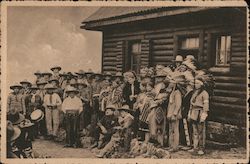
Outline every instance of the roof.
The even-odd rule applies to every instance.
[[[120,7],[108,6],[106,7],[102,7],[100,8],[94,13],[83,21],[82,24],[81,28],[89,30],[98,30],[102,31],[104,27],[106,27],[110,25],[119,24],[150,19],[169,16],[184,14],[202,11],[211,9],[215,9],[217,7],[130,7]]]
[[[84,22],[88,22],[102,20],[108,18],[112,18],[122,16],[133,14],[138,14],[147,11],[151,11],[160,7],[117,7],[109,6],[107,7],[102,7],[99,9],[94,13],[90,16],[84,20]]]

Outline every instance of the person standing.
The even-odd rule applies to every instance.
[[[47,89],[47,93],[44,97],[44,102],[43,104],[45,108],[45,112],[46,124],[48,135],[48,139],[54,139],[54,137],[56,137],[59,126],[59,107],[62,103],[62,102],[58,94],[54,92],[55,89],[57,89],[50,84],[47,84],[45,87],[46,91]]]
[[[60,73],[61,67],[59,66],[55,66],[51,68],[52,73],[53,71],[52,78],[53,78],[58,80],[59,82],[60,78]]]
[[[12,91],[14,92],[10,93],[7,99],[7,113],[9,113],[13,114],[17,112],[22,113],[20,114],[26,115],[26,111],[25,104],[22,94],[21,95],[20,91],[23,87],[22,86],[18,84],[13,84],[15,85],[10,86],[10,89],[14,90]]]
[[[72,146],[76,148],[80,146],[79,135],[79,115],[83,110],[83,104],[80,98],[75,95],[79,92],[73,87],[69,87],[66,92],[69,96],[66,98],[65,99],[62,104],[62,110],[65,114],[66,126],[66,143],[65,147],[72,147]]]
[[[170,97],[169,95],[169,100],[167,114],[167,118],[169,121],[169,144],[170,150],[168,150],[174,152],[178,151],[179,141],[179,120],[182,118],[181,113],[182,95],[179,89],[179,85],[186,80],[184,75],[179,75],[174,77],[170,80],[170,83],[167,89],[167,92],[171,92]]]
[[[189,119],[192,124],[193,130],[193,149],[190,150],[190,152],[193,152],[198,154],[199,155],[204,155],[205,143],[206,132],[205,125],[209,110],[209,96],[208,92],[204,89],[204,83],[200,80],[196,79],[195,82],[195,89],[193,94],[191,98],[190,104],[191,104],[190,110],[188,114],[188,121]]]

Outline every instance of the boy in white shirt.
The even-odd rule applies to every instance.
[[[45,88],[47,92],[44,97],[44,101],[43,105],[45,108],[45,115],[46,125],[47,129],[48,139],[54,139],[57,135],[58,130],[59,126],[59,108],[62,103],[61,99],[58,94],[54,92],[55,89],[57,89],[50,84],[47,84],[45,87]]]
[[[79,132],[79,115],[83,110],[83,104],[80,98],[76,96],[78,94],[78,90],[73,87],[68,87],[66,91],[66,92],[68,96],[69,97],[65,98],[62,104],[62,110],[65,114],[66,126],[66,143],[65,147],[74,147],[76,148],[80,146],[80,142],[79,137],[80,139]]]

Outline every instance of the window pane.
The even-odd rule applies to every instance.
[[[216,64],[219,65],[225,65],[230,63],[231,44],[231,36],[221,36],[217,38],[216,43]]]
[[[135,43],[133,44],[132,45],[132,53],[140,53],[141,51],[141,44],[139,43]]]
[[[182,40],[181,44],[181,48],[184,49],[194,49],[199,47],[199,38],[184,38],[186,39]]]

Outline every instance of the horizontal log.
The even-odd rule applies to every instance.
[[[247,52],[232,52],[231,56],[234,57],[246,57],[247,56]]]
[[[247,47],[232,47],[232,52],[246,52],[247,51]]]
[[[246,57],[236,57],[232,56],[231,59],[232,62],[239,62],[246,63],[247,62]]]
[[[116,71],[116,66],[108,66],[104,65],[103,68],[104,71]]]
[[[246,62],[238,62],[232,61],[231,63],[231,67],[238,67],[244,69],[246,69]]]
[[[104,52],[103,54],[103,58],[108,57],[114,57],[118,55],[118,52]]]
[[[167,62],[169,61],[164,62],[160,61],[154,61],[153,64],[153,66],[156,66],[157,64],[161,65],[166,66],[170,65],[172,62]]]
[[[153,42],[152,40],[153,44],[158,45],[162,45],[169,44],[169,43],[173,44],[174,40],[173,42],[173,38],[169,38],[167,39],[156,39],[158,40],[154,39]]]
[[[247,47],[247,42],[245,42],[233,41],[231,45],[233,47],[240,47],[246,49]]]
[[[104,48],[103,51],[109,53],[110,52],[115,53],[120,51],[120,48],[119,50],[116,46],[116,48]]]
[[[219,83],[217,82],[215,86],[216,89],[221,89],[234,90],[238,90],[242,91],[246,90],[246,88],[247,86],[243,84],[231,83]]]
[[[228,111],[240,113],[242,114],[246,112],[246,110],[247,106],[245,105],[237,105],[225,103],[219,102],[213,102],[212,100],[211,107],[211,108],[218,110],[224,110],[228,112],[230,112]]]
[[[106,66],[112,66],[116,65],[116,60],[114,61],[107,61],[103,62],[103,65]]]
[[[166,38],[173,38],[173,34],[171,33],[161,33],[159,34],[151,34],[145,35],[145,39],[153,39],[157,38],[161,39]]]
[[[116,42],[112,43],[105,43],[103,44],[103,48],[114,48],[118,45],[117,44]]]
[[[220,96],[213,96],[212,99],[213,102],[224,103],[229,104],[242,105],[246,105],[246,100],[241,98],[230,97]]]
[[[153,55],[157,55],[155,56],[160,55],[173,56],[173,50],[161,50],[157,51],[155,49],[153,52],[152,51]]]
[[[242,83],[246,83],[246,77],[239,77],[225,76],[218,76],[214,75],[215,81],[218,82],[227,82]]]
[[[173,45],[169,45],[165,44],[167,45],[154,45],[151,47],[155,50],[173,50],[174,45],[173,47]]]
[[[173,59],[173,57],[167,56],[153,56],[153,60],[158,61],[167,61],[171,62]]]

